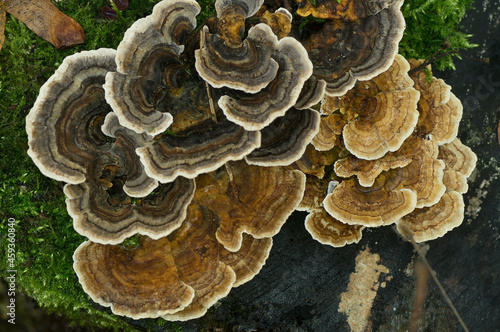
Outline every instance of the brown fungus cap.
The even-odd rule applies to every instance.
[[[217,239],[227,250],[236,251],[242,247],[242,234],[247,233],[256,238],[271,237],[278,233],[282,226],[290,215],[295,209],[302,199],[305,183],[305,175],[299,171],[289,170],[279,167],[261,167],[248,165],[244,161],[230,162],[224,167],[214,172],[198,176],[196,180],[197,189],[193,202],[205,206],[215,213],[220,218],[220,225],[216,233]]]
[[[181,64],[179,57],[185,46],[179,45],[184,39],[196,26],[195,16],[200,12],[200,7],[195,1],[187,0],[174,1],[174,0],[159,2],[154,8],[152,14],[135,22],[125,33],[123,40],[118,46],[116,59],[117,71],[108,75],[104,87],[106,91],[106,99],[118,116],[121,124],[139,133],[145,132],[152,135],[156,135],[166,130],[173,123],[172,115],[167,112],[159,111],[163,108],[157,104],[164,102],[161,97],[167,91],[179,88],[176,83],[169,80],[169,73]]]
[[[364,227],[359,225],[348,225],[334,218],[326,212],[322,205],[322,199],[327,193],[329,185],[328,179],[321,179],[311,176],[307,176],[306,185],[304,196],[297,210],[309,212],[305,220],[305,227],[314,239],[323,244],[330,245],[334,247],[341,247],[353,243],[357,243],[361,238]]]
[[[386,174],[382,173],[376,180],[373,186],[369,187],[363,187],[353,178],[343,181],[335,187],[332,193],[328,194],[323,201],[324,208],[330,215],[344,223],[354,225],[361,225],[369,227],[375,227],[392,224],[415,209],[417,202],[417,194],[412,190],[406,188],[402,188],[400,179],[396,182]]]
[[[437,144],[432,141],[428,141],[415,137],[410,137],[403,145],[402,149],[412,161],[407,166],[386,170],[375,177],[373,185],[369,187],[362,187],[354,177],[342,182],[324,200],[325,208],[331,215],[345,223],[359,224],[371,227],[390,224],[417,208],[435,205],[447,190],[442,181],[443,177],[444,163],[437,159]],[[378,160],[369,162],[377,164]],[[368,163],[364,163],[366,167],[370,168]]]
[[[326,84],[325,80],[318,80],[312,75],[305,83],[297,100],[294,107],[298,109],[305,109],[310,108],[320,103],[323,98],[325,92]]]
[[[305,81],[312,75],[312,63],[309,61],[307,53],[301,44],[293,38],[285,37],[278,42],[276,49],[272,55],[272,59],[276,61],[279,67],[275,78],[264,88],[255,94],[251,94],[235,91],[228,91],[228,94],[221,97],[218,101],[219,106],[230,121],[234,122],[248,130],[260,130],[268,125],[276,118],[282,116],[296,103],[298,99]]]
[[[458,226],[462,223],[464,216],[464,202],[461,194],[454,191],[449,191],[443,195],[438,203],[429,207],[417,209],[397,222],[397,229],[404,237],[408,237],[410,233],[416,242],[423,242],[439,238],[449,231]]]
[[[335,247],[342,247],[348,244],[357,243],[361,240],[364,227],[359,225],[349,225],[339,221],[327,213],[323,208],[318,211],[311,212],[305,219],[305,227],[314,239],[323,244],[326,244]]]
[[[259,272],[268,257],[271,246],[272,240],[267,238],[260,240],[254,239],[247,235],[242,243],[241,249],[233,253],[228,251],[217,241],[215,236],[219,220],[218,216],[207,207],[193,203],[189,208],[188,218],[178,230],[168,237],[172,248],[172,254],[178,268],[180,279],[195,290],[195,296],[191,304],[181,311],[163,316],[166,320],[179,320],[183,321],[200,317],[204,315],[209,307],[228,294],[231,289],[248,281]]]
[[[103,306],[110,307],[114,314],[127,316],[135,319],[146,318],[155,318],[162,315],[179,311],[186,307],[194,299],[195,290],[180,280],[179,273],[172,255],[170,241],[165,237],[157,241],[144,237],[137,248],[129,249],[116,245],[104,245],[87,241],[83,243],[78,247],[73,256],[74,263],[73,267],[84,290],[93,300]]]
[[[94,177],[94,180],[103,181],[107,181],[105,173],[105,169],[113,169],[111,178],[116,177],[122,177],[126,178],[123,188],[124,192],[129,196],[134,197],[144,197],[150,194],[158,185],[158,181],[148,177],[144,170],[144,168],[135,152],[135,149],[144,145],[153,138],[145,134],[138,134],[131,130],[121,126],[115,113],[111,112],[106,116],[103,126],[101,128],[103,133],[108,136],[116,139],[110,150],[94,159],[91,163],[92,171],[95,174],[90,174],[90,177]],[[97,171],[99,179],[95,177]]]
[[[195,61],[196,69],[201,77],[213,87],[218,88],[226,87],[250,93],[256,93],[266,86],[275,78],[278,71],[278,63],[271,57],[277,48],[278,41],[270,27],[264,24],[259,24],[249,29],[247,38],[239,44],[235,46],[228,46],[222,38],[217,34],[210,34],[206,25],[201,32],[201,45],[200,49],[195,51],[196,63]]]
[[[330,107],[338,107],[343,120],[348,123],[344,126],[342,134],[345,147],[358,158],[370,160],[378,159],[390,151],[395,151],[399,149],[404,141],[413,131],[418,120],[417,103],[419,99],[420,93],[412,87],[413,81],[408,77],[409,63],[401,56],[397,55],[393,63],[389,69],[369,81],[358,82],[355,87],[335,102],[329,101]],[[326,125],[331,129],[334,125]],[[333,122],[338,124],[338,119]]]
[[[73,219],[74,228],[80,234],[87,237],[92,241],[104,244],[119,244],[126,238],[136,234],[142,234],[157,239],[167,235],[179,227],[186,216],[186,210],[193,197],[195,189],[194,180],[178,177],[175,181],[160,186],[150,195],[133,203],[130,197],[123,191],[124,181],[119,178],[114,178],[110,184],[111,188],[104,188],[97,183],[90,180],[78,185],[65,185],[64,190],[67,197],[66,202],[68,212]]]
[[[170,182],[178,176],[193,178],[199,174],[213,171],[223,165],[228,161],[241,159],[260,145],[261,134],[257,131],[250,132],[226,120],[216,123],[199,131],[192,131],[182,135],[164,135],[160,138],[136,150],[146,171],[149,176],[163,183]]]
[[[326,1],[316,4],[309,0],[297,0],[298,5],[297,14],[303,17],[311,15],[315,18],[326,19],[341,19],[345,21],[354,21],[374,15],[394,4],[396,0],[376,0],[372,1],[348,0],[341,1],[335,0]]]
[[[477,160],[477,157],[473,151],[468,147],[462,144],[460,140],[457,138],[450,143],[439,146],[439,151],[438,158],[444,161],[445,167],[443,181],[446,186],[448,191],[456,191],[462,194],[468,191],[467,179],[475,168]]]
[[[327,151],[332,149],[335,147],[343,147],[342,135],[342,131],[345,126],[347,122],[342,114],[338,113],[334,113],[327,116],[322,116],[320,120],[320,124],[318,132],[314,138],[313,137],[312,143],[318,151]]]
[[[320,116],[318,112],[313,110],[298,110],[293,108],[287,111],[285,115],[276,119],[269,125],[261,130],[261,146],[250,153],[245,158],[249,164],[263,166],[286,166],[298,160],[304,153],[307,146],[318,132],[319,128]]]
[[[196,17],[199,13],[201,9],[197,1],[191,0],[163,0],[154,6],[151,19],[155,22],[156,28],[165,38],[168,43],[175,43],[180,46],[182,45],[187,34],[191,33],[196,27]]]
[[[256,17],[259,23],[263,23],[270,26],[274,34],[278,36],[278,39],[282,39],[290,34],[292,27],[292,23],[293,17],[291,13],[287,9],[283,8],[279,8],[273,13],[267,11],[263,12],[260,16]]]
[[[332,150],[326,151],[318,151],[312,144],[308,144],[305,151],[302,155],[301,158],[289,166],[292,169],[297,169],[301,171],[307,175],[314,175],[315,177],[322,178],[325,176],[325,166],[329,166],[333,164],[338,158],[338,153]]]
[[[41,87],[39,95],[34,105],[26,119],[26,126],[29,148],[28,153],[43,174],[54,179],[74,184],[83,182],[87,173],[87,168],[90,161],[110,148],[110,144],[102,133],[100,128],[106,115],[112,109],[105,103],[102,85],[107,72],[115,70],[115,51],[110,49],[101,49],[93,51],[87,51],[68,56],[50,79]]]
[[[426,70],[418,70],[412,73],[411,76],[415,83],[415,88],[420,91],[421,95],[418,104],[418,110],[420,114],[416,129],[417,133],[423,137],[429,136],[439,145],[451,142],[456,138],[460,121],[462,117],[463,107],[460,101],[451,91],[451,87],[445,83],[442,79],[431,77],[429,82],[428,72],[431,70],[429,65]],[[414,69],[423,63],[423,60],[419,60],[409,59],[412,69]]]
[[[405,24],[400,8],[403,4],[403,0],[392,0],[370,1],[351,0],[340,3],[332,0],[328,3],[331,8],[327,10],[333,14],[319,27],[306,25],[302,30],[302,34],[295,30],[295,34],[308,51],[314,66],[314,76],[327,82],[326,92],[335,96],[341,96],[353,86],[357,80],[368,80],[386,70],[391,64],[398,51],[398,44],[402,37]],[[361,6],[366,8],[360,10]],[[369,9],[373,4],[373,8]]]

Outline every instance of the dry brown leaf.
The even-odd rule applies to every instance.
[[[84,32],[81,26],[75,20],[59,11],[51,0],[5,0],[5,10],[28,26],[28,28],[41,37],[49,42],[57,48],[69,47],[84,42]]]
[[[5,35],[4,35],[6,16],[5,7],[3,2],[0,2],[0,50],[1,50],[5,39]]]

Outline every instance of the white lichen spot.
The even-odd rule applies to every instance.
[[[369,319],[373,302],[380,286],[379,278],[382,273],[387,274],[391,271],[380,263],[380,255],[370,253],[370,249],[366,248],[365,250],[359,253],[356,259],[356,270],[351,274],[348,288],[345,292],[341,294],[341,301],[339,305],[338,311],[347,315],[347,321],[352,331],[365,331],[369,324]],[[386,278],[382,287],[385,287],[387,282],[392,279]]]

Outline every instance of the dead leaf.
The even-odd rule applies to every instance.
[[[59,11],[51,0],[5,0],[5,10],[25,24],[28,28],[41,37],[49,42],[57,48],[69,47],[84,42],[84,32],[81,26],[75,20]]]
[[[5,35],[4,35],[6,16],[5,7],[3,2],[0,2],[0,50],[1,50],[5,39]]]

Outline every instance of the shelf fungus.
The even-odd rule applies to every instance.
[[[43,174],[56,180],[74,184],[82,183],[86,178],[90,161],[110,148],[111,144],[101,130],[105,117],[112,109],[104,102],[104,91],[102,87],[106,73],[115,69],[114,59],[116,52],[110,49],[100,49],[93,51],[87,51],[75,54],[66,58],[50,79],[41,87],[39,95],[34,105],[26,119],[26,127],[29,147],[28,154]]]
[[[314,110],[298,110],[292,107],[285,115],[276,119],[268,126],[261,130],[261,146],[244,157],[249,164],[263,166],[287,166],[301,158],[309,144],[318,132],[320,120],[320,114]]]
[[[194,196],[195,184],[193,180],[179,177],[173,182],[159,186],[155,191],[146,197],[134,201],[123,191],[124,181],[119,178],[115,178],[109,183],[110,187],[106,189],[96,181],[89,180],[81,184],[75,185],[68,184],[63,188],[67,197],[66,202],[68,212],[73,219],[74,228],[80,234],[87,237],[92,241],[104,244],[119,244],[128,237],[138,234],[147,235],[152,238],[157,239],[169,234],[180,226],[186,215],[186,209]]]
[[[460,101],[451,91],[451,87],[445,83],[442,79],[431,77],[429,82],[429,75],[433,74],[429,65],[425,70],[417,70],[410,75],[415,83],[415,88],[420,91],[421,96],[418,102],[419,119],[416,128],[417,133],[423,137],[428,136],[439,145],[452,142],[457,136],[460,121],[462,117],[463,107]],[[422,60],[409,59],[412,69],[419,67],[424,62]]]
[[[211,173],[199,175],[196,179],[197,190],[193,202],[208,208],[216,214],[220,220],[220,225],[216,233],[217,239],[228,251],[236,251],[240,249],[244,232],[256,238],[271,237],[278,233],[284,223],[295,209],[302,199],[305,186],[305,174],[295,170],[287,170],[281,167],[262,167],[249,165],[242,161],[227,163],[225,167]]]
[[[397,222],[397,229],[403,236],[407,237],[411,234],[416,242],[422,242],[432,240],[442,236],[454,228],[459,226],[462,222],[464,218],[464,210],[465,206],[462,195],[468,190],[467,179],[475,167],[477,158],[470,148],[462,144],[458,138],[457,138],[450,143],[439,146],[439,153],[438,158],[443,161],[445,165],[443,181],[446,187],[446,192],[436,204],[421,209],[417,209]]]
[[[362,237],[362,232],[365,227],[361,225],[350,225],[340,221],[332,216],[324,209],[322,199],[327,193],[329,188],[336,182],[332,182],[324,178],[318,178],[314,176],[308,175],[303,199],[300,204],[297,210],[309,212],[305,220],[305,227],[314,239],[323,244],[330,245],[334,247],[342,247],[346,245],[359,242]]]
[[[331,143],[336,141],[329,138],[339,133],[338,124],[342,122],[346,123],[342,130],[343,143],[349,152],[361,159],[374,160],[380,158],[390,151],[395,151],[399,149],[404,141],[413,131],[417,123],[419,115],[417,108],[417,103],[421,94],[413,87],[413,83],[408,74],[411,65],[401,56],[396,55],[394,62],[388,70],[380,74],[369,81],[360,81],[342,97],[325,96],[325,103],[337,108],[327,110],[323,108],[323,112],[332,114],[325,118],[321,127],[323,131],[313,142],[319,149],[328,149],[332,147]],[[335,101],[327,99],[337,98]],[[333,117],[332,121],[327,117]]]
[[[106,99],[118,116],[121,124],[139,133],[147,133],[151,135],[156,135],[165,131],[173,122],[173,116],[167,111],[169,102],[165,96],[169,91],[179,89],[183,83],[176,80],[175,75],[177,68],[182,66],[180,55],[184,48],[182,43],[186,35],[196,28],[196,15],[200,12],[200,7],[195,1],[187,0],[176,1],[169,0],[160,2],[155,6],[152,14],[135,22],[126,32],[122,41],[118,47],[116,59],[117,67],[116,71],[108,74],[104,88],[106,92]]]
[[[351,0],[339,2],[334,0],[320,2],[317,7],[312,5],[313,1],[299,1],[298,15],[305,17],[310,16],[327,20],[320,25],[314,22],[307,24],[299,31],[292,32],[305,47],[314,66],[314,76],[327,82],[326,93],[335,96],[340,96],[346,93],[355,84],[356,80],[368,80],[386,70],[391,64],[398,51],[398,44],[402,37],[405,25],[403,16],[400,10],[404,0],[387,0],[369,1]]]
[[[248,35],[243,39],[245,31],[245,19],[255,13],[263,2],[243,1],[216,1],[217,14],[217,32],[211,33],[206,25],[200,35],[200,49],[195,51],[196,68],[200,76],[214,88],[220,89],[217,103],[229,120],[249,130],[260,130],[267,126],[275,119],[285,114],[298,100],[305,82],[312,74],[312,64],[305,49],[296,39],[289,37],[278,38],[272,27],[264,23],[256,24],[248,30]],[[274,14],[291,24],[291,16],[285,9]],[[306,104],[307,100],[301,100],[301,104]]]
[[[202,173],[214,171],[229,161],[241,159],[262,144],[260,131],[247,131],[233,123],[225,120],[214,123],[209,127],[205,127],[200,130],[193,130],[181,135],[164,135],[159,139],[148,143],[144,146],[137,149],[136,152],[139,156],[147,174],[151,177],[163,183],[171,182],[178,176],[193,178]]]
[[[245,283],[258,273],[268,257],[273,240],[267,238],[258,240],[246,235],[239,251],[229,252],[215,239],[218,217],[206,208],[193,203],[188,209],[187,217],[181,227],[167,237],[156,240],[145,237],[140,238],[138,246],[132,248],[118,245],[104,245],[88,241],[79,246],[74,254],[74,268],[84,289],[96,303],[110,307],[113,313],[138,319],[162,317],[168,320],[187,320],[200,317],[219,299],[226,296],[232,288]]]

